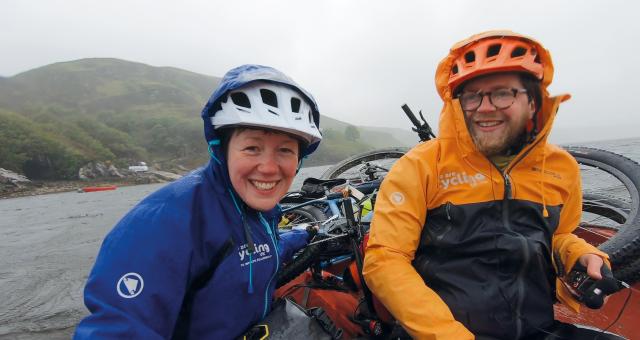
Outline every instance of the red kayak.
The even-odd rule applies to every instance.
[[[88,187],[85,187],[81,188],[81,191],[84,192],[94,192],[101,191],[116,190],[117,188],[117,186],[92,186]]]

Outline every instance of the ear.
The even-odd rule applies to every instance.
[[[535,113],[536,109],[535,100],[534,101],[533,99],[528,102],[528,118],[531,119],[532,119]]]
[[[526,131],[527,133],[531,133],[533,131],[534,125],[533,119],[528,119],[526,123]]]

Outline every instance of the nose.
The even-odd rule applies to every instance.
[[[489,94],[483,94],[482,97],[480,105],[476,111],[481,113],[484,112],[491,112],[496,110],[496,107],[491,103]]]
[[[274,154],[270,153],[266,153],[261,157],[260,162],[258,169],[261,173],[266,174],[273,174],[278,172],[279,166],[276,158]]]

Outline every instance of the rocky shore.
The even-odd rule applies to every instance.
[[[160,183],[173,181],[181,177],[181,175],[173,172],[161,171],[152,169],[142,172],[135,172],[124,170],[119,170],[105,168],[98,164],[81,169],[79,179],[75,180],[44,181],[42,180],[31,180],[22,175],[0,168],[0,199],[20,197],[62,192],[79,191],[84,187],[93,186],[126,186],[142,184]],[[109,171],[99,171],[102,169],[106,169]]]

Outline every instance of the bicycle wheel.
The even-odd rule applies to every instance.
[[[393,148],[378,149],[353,156],[342,161],[324,172],[320,178],[324,179],[347,178],[352,184],[356,184],[384,177],[395,161],[404,155],[410,149],[403,147],[397,147]]]
[[[579,162],[583,186],[583,207],[582,228],[597,229],[601,233],[607,229],[611,231],[609,238],[598,246],[599,248],[609,254],[615,276],[621,280],[630,281],[640,272],[640,261],[636,261],[640,255],[640,216],[637,212],[640,208],[640,165],[634,161],[623,156],[608,151],[584,147],[567,147],[566,150]]]
[[[294,226],[305,223],[311,223],[324,220],[327,218],[321,209],[310,205],[284,212],[278,227],[282,229],[290,229]]]
[[[594,246],[599,246],[614,236],[617,232],[620,225],[625,223],[628,217],[629,209],[629,203],[613,197],[611,197],[596,193],[588,193],[583,196],[582,216],[581,221],[574,233]]]

